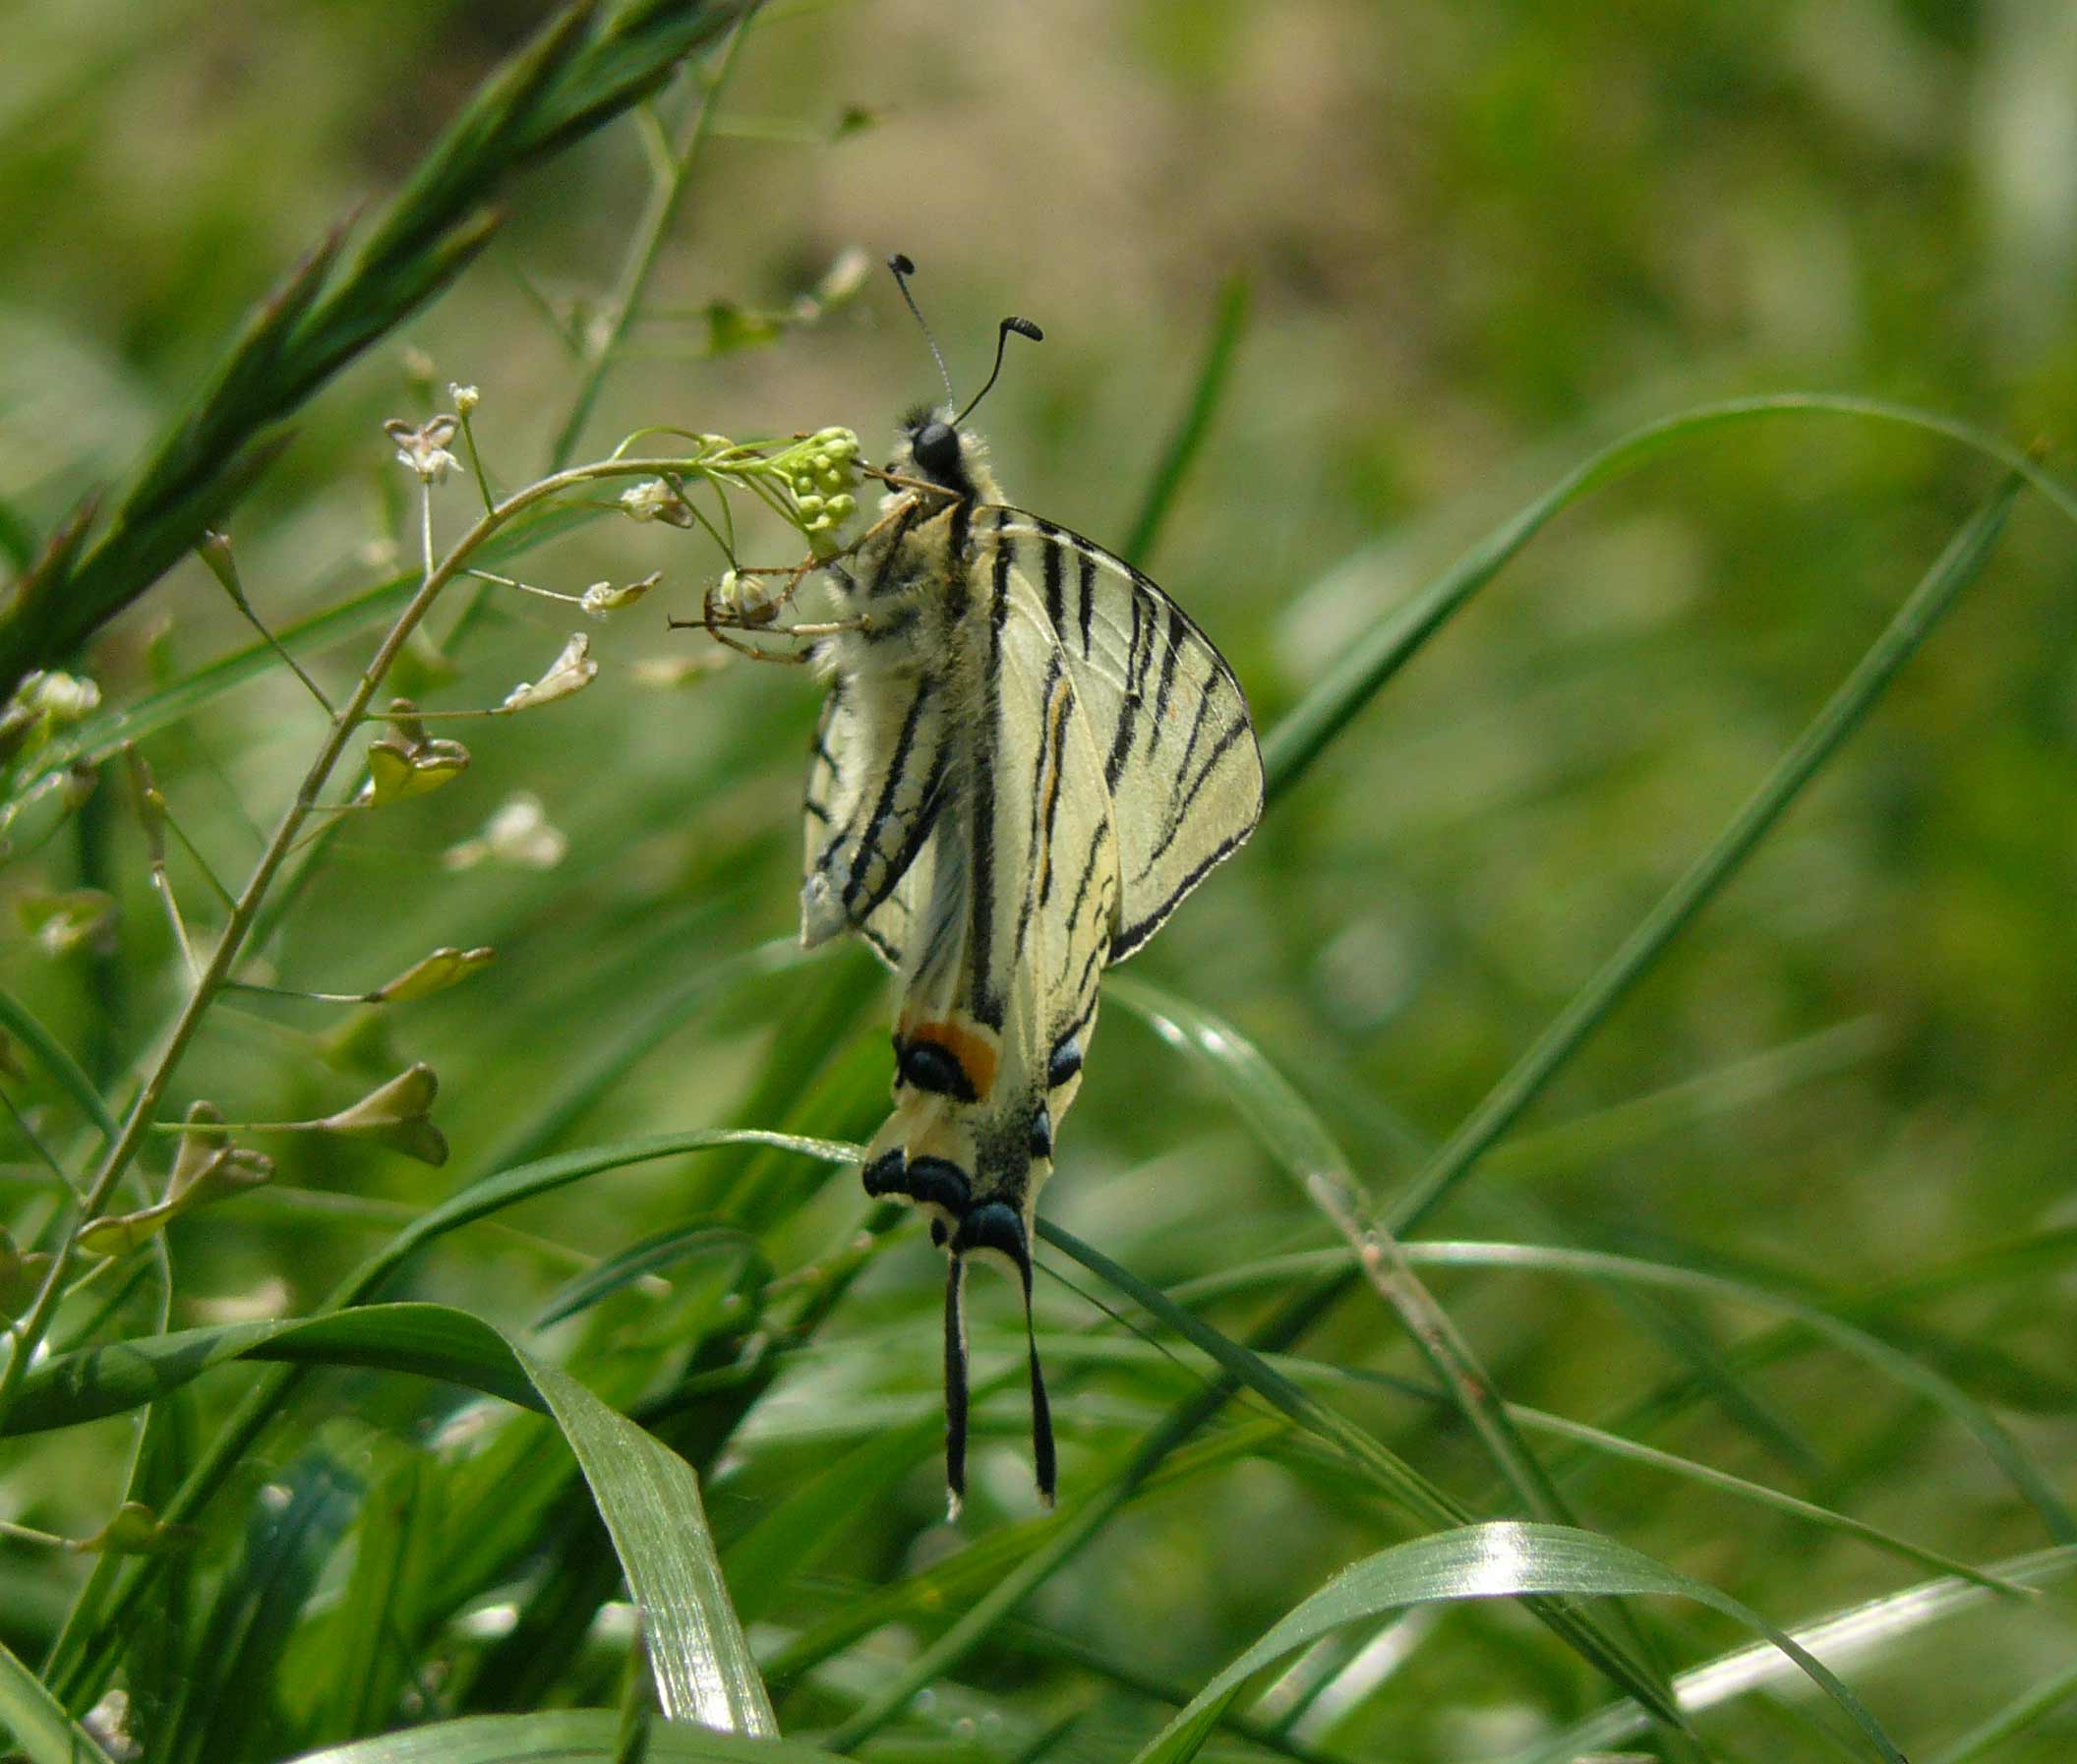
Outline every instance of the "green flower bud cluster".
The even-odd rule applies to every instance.
[[[857,511],[857,463],[861,449],[857,436],[847,428],[827,427],[772,458],[769,464],[785,485],[801,525],[816,552],[834,549],[836,531]]]

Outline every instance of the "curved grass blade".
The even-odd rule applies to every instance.
[[[2077,1664],[2057,1672],[2006,1705],[1935,1756],[1929,1764],[1972,1764],[1993,1753],[2041,1720],[2077,1695]]]
[[[0,988],[0,1026],[13,1033],[37,1059],[56,1084],[109,1142],[117,1136],[119,1127],[88,1075],[64,1046],[30,1011],[4,988]]]
[[[308,1366],[346,1366],[411,1373],[453,1382],[535,1409],[544,1405],[501,1333],[472,1314],[434,1303],[370,1306],[307,1319],[223,1324],[170,1332],[50,1356],[28,1374],[8,1438],[82,1425],[156,1401],[214,1368],[243,1361],[269,1361]]]
[[[519,1715],[479,1716],[442,1722],[302,1755],[289,1764],[613,1764],[628,1755],[621,1714],[608,1710],[558,1710]],[[679,1722],[651,1720],[637,1724],[633,1755],[647,1764],[846,1764],[835,1755],[801,1743],[768,1737],[750,1738],[717,1733]]]
[[[1757,1630],[1829,1695],[1867,1738],[1869,1751],[1889,1764],[1906,1764],[1901,1753],[1855,1695],[1792,1636],[1727,1595],[1603,1537],[1571,1528],[1499,1520],[1421,1538],[1383,1551],[1349,1567],[1291,1612],[1209,1683],[1149,1745],[1136,1754],[1133,1764],[1184,1764],[1198,1754],[1218,1714],[1231,1704],[1255,1673],[1342,1625],[1421,1604],[1523,1595],[1588,1597],[1671,1594],[1703,1603]]]
[[[557,1368],[543,1363],[472,1314],[436,1305],[369,1306],[314,1319],[191,1330],[58,1357],[31,1372],[16,1416],[26,1428],[66,1425],[151,1401],[215,1366],[242,1359],[284,1359],[307,1364],[372,1367],[443,1378],[551,1414],[570,1444],[610,1532],[643,1619],[645,1642],[665,1713],[734,1732],[775,1734],[776,1722],[726,1592],[693,1471],[683,1460]]]
[[[485,1177],[423,1215],[363,1262],[326,1298],[321,1317],[360,1306],[414,1254],[442,1236],[515,1204],[606,1171],[659,1158],[748,1142],[843,1164],[858,1162],[858,1147],[753,1130],[698,1129],[572,1151]],[[191,1521],[223,1483],[265,1426],[280,1411],[302,1373],[291,1364],[273,1370],[255,1384],[221,1426],[161,1512],[171,1522]],[[127,1615],[162,1569],[164,1558],[147,1558],[127,1563],[120,1583],[110,1594],[97,1626],[50,1663],[50,1683],[66,1701],[84,1706],[99,1692]]]
[[[1723,886],[1861,722],[1896,675],[1988,559],[2024,479],[2015,470],[1961,529],[1841,685],[1722,832],[1464,1120],[1389,1210],[1387,1223],[1394,1236],[1404,1237],[1433,1211],[1486,1151],[1515,1121],[1631,988]]]
[[[1603,1252],[1521,1245],[1430,1242],[1407,1248],[1420,1262],[1454,1265],[1530,1266],[1593,1278],[1606,1278],[1676,1289],[1782,1314],[1938,1407],[1978,1441],[2059,1541],[2077,1540],[2077,1527],[2050,1479],[1993,1415],[1945,1376],[1879,1337],[1807,1300],[1712,1272]]]
[[[1728,425],[1794,414],[1845,416],[1898,424],[1948,437],[1999,462],[2038,491],[2065,515],[2077,522],[2077,497],[2026,455],[1987,433],[1936,415],[1880,401],[1813,394],[1791,394],[1711,404],[1641,426],[1590,456],[1544,495],[1474,546],[1428,588],[1388,615],[1273,729],[1262,743],[1267,794],[1272,800],[1292,785],[1381,687],[1552,519],[1591,491],[1627,475],[1680,442]]]
[[[1372,1208],[1342,1149],[1303,1096],[1234,1027],[1210,1014],[1135,979],[1113,983],[1113,993],[1168,1042],[1202,1059],[1263,1143],[1349,1243],[1362,1275],[1394,1311],[1452,1397],[1526,1514],[1549,1523],[1576,1523],[1557,1486],[1513,1425],[1491,1378],[1449,1317],[1421,1282],[1396,1239],[1366,1224]],[[1581,1614],[1580,1624],[1604,1659],[1618,1661],[1630,1676],[1649,1669],[1628,1660],[1621,1639],[1599,1633],[1599,1616]],[[1619,1605],[1615,1616],[1633,1646],[1648,1660],[1649,1644]],[[1653,1682],[1662,1703],[1671,1699],[1667,1685]]]
[[[1248,322],[1251,289],[1244,271],[1229,274],[1220,284],[1209,344],[1195,382],[1190,404],[1157,464],[1119,555],[1145,568],[1158,533],[1186,474],[1202,446],[1223,395],[1233,361]]]
[[[644,1646],[665,1716],[749,1735],[777,1735],[778,1724],[722,1576],[694,1471],[684,1460],[559,1370],[513,1346],[512,1354],[546,1401],[584,1471],[636,1601]]]
[[[934,1407],[919,1423],[877,1432],[805,1482],[768,1511],[724,1552],[724,1566],[742,1621],[752,1623],[771,1613],[783,1595],[832,1548],[852,1535],[858,1515],[913,1466],[932,1453],[943,1436],[942,1416]]]
[[[552,1294],[534,1321],[535,1329],[545,1329],[598,1304],[646,1275],[682,1263],[730,1256],[739,1264],[755,1261],[767,1280],[771,1274],[751,1236],[732,1227],[704,1224],[671,1228],[651,1235],[601,1262]]]
[[[1119,1264],[1050,1221],[1041,1219],[1038,1224],[1041,1238],[1119,1290],[1220,1365],[1229,1379],[1259,1394],[1302,1428],[1320,1438],[1415,1517],[1435,1527],[1458,1527],[1476,1515],[1363,1430],[1322,1404],[1274,1368],[1262,1354],[1231,1340]],[[1578,1611],[1559,1603],[1536,1601],[1529,1608],[1571,1647],[1663,1719],[1678,1725],[1680,1718],[1669,1687]],[[1343,1278],[1323,1283],[1315,1291],[1339,1294],[1351,1282]]]
[[[1402,1247],[1414,1264],[1513,1268],[1674,1290],[1789,1319],[1790,1325],[1814,1334],[1944,1412],[1980,1441],[2022,1497],[2047,1519],[2061,1504],[2053,1483],[1993,1416],[1950,1380],[1868,1330],[1802,1297],[1713,1272],[1606,1252],[1525,1244],[1417,1240]],[[1249,1285],[1304,1273],[1327,1273],[1351,1267],[1351,1253],[1339,1247],[1298,1252],[1187,1282],[1166,1296],[1173,1302],[1201,1302]]]
[[[1507,1403],[1510,1419],[1524,1431],[1542,1434],[1716,1490],[1803,1522],[1848,1535],[1915,1564],[2009,1594],[2026,1594],[2027,1588],[1840,1511],[1612,1432],[1524,1404]],[[1356,1383],[1386,1389],[1441,1407],[1453,1400],[1443,1388],[1387,1373],[1288,1355],[1263,1356],[1264,1365],[1302,1389],[1312,1385]],[[1235,1272],[1246,1279],[1217,1277],[1178,1284],[1163,1295],[1173,1305],[1299,1273],[1316,1273],[1346,1258],[1336,1250],[1276,1258]],[[1156,1344],[1140,1340],[1041,1333],[1038,1342],[1047,1363],[1090,1362],[1112,1365],[1149,1366],[1167,1357]]]
[[[5,1646],[0,1644],[0,1729],[30,1764],[113,1764],[107,1752],[76,1722],[24,1662]]]
[[[1944,1577],[1903,1589],[1798,1627],[1794,1634],[1802,1646],[1847,1665],[1869,1658],[1946,1618],[1970,1612],[1997,1594],[1966,1582]],[[1698,1714],[1737,1697],[1780,1686],[1796,1676],[1788,1662],[1771,1646],[1755,1643],[1678,1675],[1674,1683],[1684,1709]],[[1554,1764],[1622,1744],[1641,1733],[1643,1725],[1636,1710],[1618,1704],[1597,1712],[1524,1753],[1514,1764]],[[2077,1546],[2059,1546],[1993,1563],[1998,1578],[2043,1588],[2077,1576]]]

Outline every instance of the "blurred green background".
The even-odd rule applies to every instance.
[[[1222,284],[1244,278],[1250,316],[1217,423],[1147,563],[1231,659],[1266,729],[1359,633],[1596,445],[1639,421],[1718,397],[1800,387],[1908,399],[2067,458],[2077,373],[2077,10],[2046,4],[1810,0],[1810,4],[1064,3],[1009,8],[778,2],[748,36],[628,359],[613,373],[578,457],[651,423],[750,438],[848,423],[876,450],[935,376],[886,280],[771,346],[711,355],[710,303],[781,310],[850,248],[905,251],[957,383],[977,384],[1001,313],[1036,319],[1047,340],[1014,355],[982,423],[1010,499],[1116,546],[1192,393]],[[1988,574],[1794,815],[1433,1229],[1630,1250],[1860,1304],[1989,1401],[2074,1499],[2070,1164],[2077,1106],[2077,577],[2067,525],[2028,498]],[[1297,1082],[1383,1197],[1408,1176],[1729,816],[1996,478],[1985,458],[1920,434],[1827,415],[1744,426],[1692,444],[1560,520],[1372,706],[1133,968],[1231,1019]],[[737,663],[659,691],[638,665],[706,650],[654,610],[688,616],[721,560],[695,536],[603,521],[525,565],[567,591],[663,569],[663,591],[593,634],[601,679],[568,705],[465,731],[475,763],[457,788],[344,829],[268,957],[285,985],[373,985],[438,943],[499,947],[491,972],[390,1019],[383,1051],[340,1051],[337,1010],[232,999],[179,1082],[244,1120],[322,1114],[405,1058],[433,1063],[457,1171],[491,1169],[543,1097],[646,1024],[654,1043],[562,1143],[726,1122],[865,1137],[886,1082],[884,987],[856,953],[682,999],[719,967],[793,929],[800,773],[818,692],[807,676]],[[474,83],[544,16],[532,5],[81,4],[9,7],[0,99],[0,498],[35,530],[137,454],[253,300],[327,223],[394,183]],[[539,472],[577,377],[541,306],[581,326],[611,284],[648,191],[639,138],[623,122],[515,188],[506,232],[456,290],[326,390],[232,531],[255,605],[280,624],[336,601],[416,545],[382,423],[475,382],[477,436],[506,485]],[[1047,1625],[1192,1686],[1338,1565],[1402,1534],[1398,1519],[1290,1466],[1256,1461],[1132,1510],[1033,1608]],[[1161,1284],[1330,1239],[1199,1076],[1113,1007],[1042,1209]],[[1835,1353],[1804,1352],[1748,1375],[1752,1404],[1681,1408],[1652,1440],[1983,1561],[2043,1544],[2042,1525],[1952,1423]],[[1724,1354],[1762,1321],[1735,1308],[1636,1310],[1579,1282],[1468,1271],[1435,1282],[1507,1396],[1604,1423],[1682,1374],[1675,1336]],[[848,1303],[840,1337],[759,1407],[709,1488],[723,1536],[769,1508],[852,1416],[928,1412],[938,1263],[916,1230]],[[1321,1730],[1339,1755],[1444,1759],[1496,1754],[1601,1694],[1509,1613],[1452,1614]],[[10,853],[0,892],[99,882],[122,899],[119,953],[48,960],[10,924],[0,975],[102,1074],[121,1069],[175,996],[175,969],[123,792],[104,787],[79,830]],[[1905,1564],[1648,1472],[1597,1464],[1567,1483],[1587,1520],[1790,1622],[1909,1582]],[[241,878],[322,731],[295,683],[276,674],[144,746],[183,824],[228,878]],[[1847,1671],[1912,1751],[1933,1752],[2070,1655],[2067,1598],[1912,1636]],[[180,1229],[181,1320],[312,1302],[370,1240],[264,1195]],[[514,1216],[528,1231],[602,1255],[779,1175],[711,1160],[628,1170]],[[91,669],[115,702],[247,640],[223,595],[191,561],[102,636]],[[5,1503],[51,1529],[89,1529],[117,1494],[114,1423],[15,1459]],[[487,705],[546,665],[574,623],[514,596],[423,701]],[[519,1324],[569,1266],[487,1237],[419,1272],[412,1287]],[[829,1571],[867,1584],[946,1551],[929,1450]],[[1166,1388],[1159,1366],[1066,1380],[1064,1482]],[[282,1184],[425,1205],[454,1175],[294,1141]],[[1475,1506],[1493,1495],[1468,1440],[1415,1404],[1364,1395],[1349,1406]],[[561,862],[447,868],[441,856],[523,790],[568,841]],[[1415,1361],[1381,1306],[1356,1299],[1308,1347],[1334,1362],[1407,1371]],[[33,1658],[61,1594],[47,1558],[15,1552],[0,1578],[0,1628]],[[1014,1390],[976,1465],[982,1529],[1031,1504]],[[842,1176],[763,1245],[781,1270],[841,1242],[862,1204]],[[426,1392],[333,1380],[305,1400],[343,1427],[411,1424]],[[1059,1705],[1069,1671],[997,1656],[977,1674],[1021,1719]],[[1153,1723],[1116,1690],[1060,1757],[1117,1756]],[[980,1358],[1010,1363],[1008,1289],[980,1283]],[[1822,1756],[1761,1717],[1731,1756]],[[2068,1711],[1995,1757],[2066,1757]],[[1729,1626],[1682,1615],[1694,1659],[1734,1641]],[[1052,1285],[1040,1303],[1063,1331],[1096,1314]],[[198,872],[175,856],[182,902],[212,923]],[[456,479],[436,505],[450,538],[472,502]],[[343,680],[365,652],[350,645],[313,665]]]

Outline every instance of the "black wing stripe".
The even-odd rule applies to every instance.
[[[1228,725],[1208,754],[1203,766],[1173,806],[1168,827],[1142,866],[1141,879],[1148,875],[1181,831],[1187,819],[1190,806],[1206,782],[1224,756],[1243,737],[1252,734],[1246,721],[1237,720]],[[1256,821],[1251,817],[1247,828],[1240,833],[1232,843],[1236,845],[1251,831]],[[1192,884],[1204,871],[1193,871]]]
[[[880,899],[900,876],[900,866],[893,867],[877,885],[866,871],[883,827],[893,815],[895,802],[908,776],[912,753],[926,702],[936,693],[937,676],[925,674],[920,681],[906,715],[873,813],[858,843],[860,855],[842,892],[849,916],[860,917],[860,897],[869,891]],[[824,852],[821,866],[828,867],[839,848],[853,836],[856,816]],[[925,818],[934,805],[924,801],[919,804],[918,819]],[[933,778],[942,762],[942,743],[933,764]]]
[[[1065,726],[1064,704],[1059,701],[1065,659],[1057,643],[1050,647],[1046,679],[1039,698],[1044,729],[1034,764],[1030,790],[1031,809],[1027,848],[1027,872],[1016,936],[1014,962],[1023,963],[1032,915],[1051,891],[1051,839],[1060,787],[1060,737]]]
[[[1042,539],[1043,563],[1042,570],[1046,614],[1056,642],[1060,639],[1064,623],[1064,548],[1060,541],[1059,529],[1040,521],[1038,525]]]
[[[1129,955],[1157,929],[1185,896],[1214,868],[1241,845],[1252,832],[1255,823],[1252,818],[1248,826],[1231,834],[1183,877],[1158,907],[1145,915],[1133,926],[1122,928],[1110,945],[1110,959],[1115,962]]]
[[[1006,999],[991,992],[989,983],[993,950],[995,900],[995,782],[990,765],[977,765],[972,783],[974,809],[972,876],[972,1014],[985,1026],[1000,1030],[1006,1014]],[[1000,751],[1002,637],[1008,615],[1010,577],[1015,564],[1015,543],[1008,535],[998,532],[992,576],[989,646],[984,668],[985,702],[981,722],[987,753]]]
[[[893,529],[884,542],[884,549],[879,567],[866,589],[866,598],[876,598],[888,589],[890,574],[903,554],[903,541],[920,509],[920,502],[913,496],[908,504],[900,511]]]
[[[1106,787],[1114,788],[1130,749],[1137,722],[1140,700],[1138,666],[1144,616],[1145,597],[1136,589],[1132,598],[1132,625],[1127,650],[1124,690],[1111,748],[1105,764]]]
[[[1092,623],[1095,595],[1097,564],[1095,557],[1085,545],[1077,543],[1079,598],[1078,615],[1080,649],[1085,662],[1092,656]]]
[[[1150,754],[1158,746],[1172,687],[1179,654],[1184,635],[1182,614],[1173,601],[1162,597],[1167,611],[1166,644],[1154,707],[1148,746]]]

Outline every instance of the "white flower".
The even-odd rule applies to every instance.
[[[664,518],[678,524],[682,504],[676,492],[662,479],[653,478],[644,481],[623,492],[619,500],[625,513],[638,523]]]
[[[437,484],[459,463],[446,446],[457,431],[458,424],[455,416],[444,414],[433,418],[416,429],[402,419],[392,419],[384,425],[385,431],[398,445],[397,460],[427,484]]]

